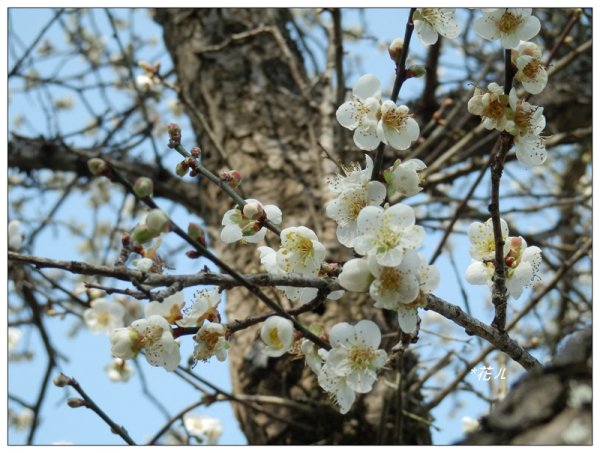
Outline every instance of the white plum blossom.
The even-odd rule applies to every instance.
[[[20,412],[16,412],[9,408],[8,413],[8,420],[10,425],[17,431],[24,431],[30,429],[34,418],[34,411],[27,407],[23,407]]]
[[[182,318],[181,311],[185,305],[184,294],[180,291],[166,298],[162,302],[156,301],[152,301],[144,307],[145,318],[155,315],[161,316],[167,320],[171,324]]]
[[[407,197],[415,195],[423,189],[420,187],[421,179],[420,172],[426,168],[425,163],[418,159],[410,159],[403,162],[398,158],[393,166],[388,169],[384,172],[384,178],[388,186],[387,193],[389,198],[396,193],[400,193],[402,196]]]
[[[450,39],[456,38],[460,32],[460,28],[455,18],[455,8],[417,8],[413,16],[413,20],[416,34],[425,45],[431,45],[436,43],[438,39],[438,34]]]
[[[294,330],[292,321],[288,319],[278,316],[270,316],[264,323],[261,329],[260,335],[262,340],[266,345],[264,352],[267,356],[274,357],[279,357],[288,352],[292,344],[294,336]]]
[[[400,265],[405,254],[406,250],[420,247],[424,238],[424,231],[422,227],[415,224],[415,214],[411,207],[403,203],[399,203],[386,209],[376,206],[367,206],[360,213],[357,220],[359,235],[355,242],[355,251],[362,255],[375,255],[378,265],[391,267]]]
[[[336,111],[336,117],[339,123],[344,127],[354,131],[354,141],[357,147],[363,150],[373,150],[379,145],[380,141],[377,132],[378,115],[380,110],[381,100],[381,88],[379,80],[373,74],[366,74],[359,78],[353,90],[353,99],[342,104]]]
[[[8,247],[10,250],[17,251],[21,248],[23,241],[24,236],[21,230],[21,222],[18,220],[13,220],[9,222],[7,230],[8,230]]]
[[[140,350],[144,348],[146,360],[153,366],[158,366],[163,367],[168,371],[174,371],[179,364],[181,356],[178,342],[174,339],[170,325],[164,317],[157,315],[153,315],[146,318],[140,319],[132,323],[130,327],[124,328],[119,328],[112,331],[110,338],[112,345],[111,351],[114,357],[125,359],[131,359],[137,356]]]
[[[286,272],[295,272],[304,274],[319,270],[325,258],[326,250],[324,246],[319,242],[315,233],[308,228],[302,226],[298,227],[290,227],[283,230],[280,235],[281,241],[281,246],[277,253],[277,265]]]
[[[343,388],[347,387],[355,392],[362,393],[370,392],[377,378],[377,373],[385,364],[388,354],[382,349],[377,349],[381,342],[381,331],[373,321],[363,320],[353,325],[344,322],[337,324],[330,329],[329,340],[332,348],[327,352],[324,365],[319,376],[319,384],[331,381]]]
[[[474,94],[468,102],[467,108],[469,112],[474,115],[481,116],[483,126],[489,130],[495,129],[501,131],[505,129],[507,120],[506,116],[509,105],[509,96],[505,94],[503,88],[494,82],[489,84],[487,90],[475,87]]]
[[[220,315],[217,309],[218,304],[221,302],[221,296],[217,289],[212,290],[201,290],[196,295],[194,303],[188,311],[184,313],[182,318],[176,321],[176,324],[182,327],[200,327],[205,321],[216,322],[220,321]]]
[[[404,105],[397,106],[393,101],[389,100],[382,103],[380,111],[380,120],[377,125],[377,134],[380,140],[398,150],[403,150],[408,149],[413,141],[417,140],[420,133],[420,129],[418,124],[409,113],[408,107]]]
[[[183,417],[183,421],[185,428],[191,435],[201,437],[205,440],[207,445],[216,445],[223,432],[220,419],[199,415],[201,414],[186,413]]]
[[[538,94],[542,92],[547,84],[548,78],[547,72],[542,60],[542,56],[538,46],[534,43],[522,41],[517,48],[512,53],[512,60],[517,70],[515,74],[514,79],[520,82],[528,93],[533,94]]]
[[[431,293],[438,287],[440,279],[440,273],[436,266],[428,264],[422,255],[418,254],[419,265],[418,269],[419,295],[415,300],[407,304],[399,304],[397,307],[398,321],[401,330],[406,333],[413,333],[417,330],[418,320],[417,309],[426,304],[426,295]]]
[[[483,15],[475,20],[474,24],[474,28],[477,34],[484,39],[491,40],[495,40],[500,39],[503,47],[506,49],[512,49],[516,48],[521,40],[528,41],[539,33],[541,26],[539,19],[532,15],[532,8],[499,8],[495,9],[482,10]]]
[[[511,249],[505,259],[506,269],[506,287],[509,295],[515,299],[519,298],[524,288],[530,285],[538,276],[538,272],[541,261],[541,249],[536,246],[527,246],[526,240],[521,237],[514,237],[510,239]]]
[[[320,373],[323,363],[323,359],[319,353],[319,347],[311,341],[307,339],[303,339],[301,345],[301,352],[304,354],[306,363],[313,372],[318,375]]]
[[[514,88],[510,91],[509,100],[511,111],[506,126],[506,131],[513,135],[517,158],[522,163],[528,166],[533,166],[542,165],[545,161],[547,157],[544,141],[540,136],[546,125],[546,121],[543,112],[543,107],[534,106],[523,100],[518,99]]]
[[[326,392],[330,394],[335,403],[339,406],[341,414],[346,414],[350,409],[356,398],[356,392],[348,385],[346,376],[341,376],[336,373],[332,366],[327,364],[327,363],[321,367],[318,376],[318,383]]]
[[[124,322],[125,310],[122,305],[107,300],[103,298],[91,300],[90,307],[83,312],[83,319],[89,329],[95,334],[103,332],[109,333],[115,329],[124,326]]]
[[[373,279],[367,259],[357,258],[348,261],[344,265],[338,279],[339,284],[348,291],[357,292],[364,292],[368,291]]]
[[[495,240],[492,219],[490,218],[485,223],[477,222],[473,222],[468,229],[468,237],[472,245],[469,251],[470,254],[473,259],[481,261],[495,260]],[[503,255],[505,256],[510,249],[510,244],[507,240],[509,232],[507,223],[502,219],[500,219],[501,231],[502,238],[504,241],[504,246]]]
[[[516,300],[520,297],[524,288],[529,286],[538,276],[539,267],[541,263],[541,249],[535,246],[528,247],[526,241],[521,237],[510,237],[505,241],[508,243],[509,249],[504,259],[507,294]],[[479,285],[487,285],[492,288],[495,265],[493,260],[482,261],[476,260],[472,260],[466,271],[466,279],[470,284]]]
[[[364,170],[358,162],[351,162],[348,167],[342,166],[342,169],[345,175],[338,174],[328,179],[328,189],[335,193],[339,194],[348,189],[365,186],[371,181],[373,168],[373,161],[369,155],[365,153],[366,164]]]
[[[282,212],[276,205],[262,205],[258,200],[252,199],[247,199],[244,208],[241,210],[237,207],[226,212],[221,223],[224,227],[221,233],[221,240],[227,243],[233,243],[242,240],[248,243],[256,243],[264,239],[266,232],[266,227],[263,226],[263,222],[267,219],[275,225],[279,225],[282,220]]]
[[[374,280],[368,289],[371,296],[375,301],[374,307],[392,310],[397,310],[398,306],[402,304],[408,304],[415,300],[419,293],[419,281],[418,277],[419,261],[417,253],[413,250],[408,250],[399,266],[389,267],[379,265],[373,256],[369,257],[368,263],[371,273],[374,277]]]
[[[356,221],[359,213],[365,206],[372,205],[378,206],[384,201],[386,194],[386,188],[380,181],[370,181],[373,167],[372,159],[366,155],[366,166],[365,170],[356,169],[347,173],[347,177],[339,176],[330,182],[329,187],[336,191],[340,188],[338,197],[328,202],[326,206],[326,215],[335,220],[337,224],[336,235],[339,242],[347,247],[352,247],[357,236],[357,225]]]
[[[229,342],[225,339],[226,331],[222,324],[211,322],[206,322],[202,326],[194,337],[194,341],[196,342],[193,353],[193,359],[201,361],[207,361],[214,355],[220,361],[225,361],[227,357],[227,351],[230,346]]]
[[[120,358],[116,358],[104,368],[106,371],[109,379],[114,382],[127,382],[130,378],[133,375],[134,371],[127,361]]]

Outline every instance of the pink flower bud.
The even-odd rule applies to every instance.
[[[236,188],[240,185],[242,178],[240,172],[236,170],[228,170],[230,171],[225,171],[221,172],[220,177],[221,180],[229,184],[232,188]]]
[[[170,139],[170,142],[174,144],[180,144],[181,140],[181,130],[179,126],[177,124],[173,123],[169,123],[167,126],[167,131],[169,135]]]
[[[140,198],[144,198],[153,195],[153,181],[146,177],[138,177],[135,182],[133,188],[134,193]]]

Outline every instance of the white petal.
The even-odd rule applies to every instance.
[[[361,116],[360,109],[361,104],[357,101],[348,101],[343,104],[337,109],[336,113],[336,117],[339,123],[344,127],[348,129],[353,130],[358,126],[359,122]]]
[[[538,34],[540,30],[541,26],[540,22],[538,18],[534,16],[530,16],[526,18],[525,17],[525,21],[522,25],[519,30],[519,38],[524,41],[530,40]]]
[[[269,221],[270,221],[274,224],[277,225],[281,224],[282,220],[282,213],[280,209],[276,206],[274,205],[265,205],[264,210]]]
[[[524,287],[530,282],[533,276],[533,269],[530,263],[526,262],[521,262],[514,270],[512,277],[506,280],[507,288],[510,294],[513,298],[518,299],[520,296]]]
[[[366,99],[370,97],[381,98],[381,86],[379,81],[375,75],[371,74],[366,74],[359,78],[353,90],[353,95],[361,99]]]
[[[378,181],[370,181],[367,185],[367,200],[368,204],[373,205],[380,205],[385,199],[386,193],[386,189],[384,184]]]
[[[493,20],[491,15],[485,15],[480,17],[475,20],[473,25],[475,31],[478,35],[484,39],[490,40],[494,40],[499,38],[499,32]],[[500,12],[500,16],[503,14]]]
[[[466,272],[465,277],[468,283],[475,285],[487,284],[491,283],[491,269],[486,266],[482,261],[473,260],[471,264],[467,268]]]
[[[354,329],[361,344],[374,348],[378,348],[381,342],[381,333],[379,328],[375,322],[368,320],[361,320],[355,325]]]
[[[431,45],[436,43],[438,39],[438,34],[436,30],[429,23],[424,20],[415,20],[415,30],[417,34],[421,40],[425,45]]]
[[[222,231],[220,236],[222,241],[226,243],[233,243],[242,239],[243,235],[241,230],[239,226],[234,224],[232,224],[224,227]]]
[[[363,150],[370,151],[376,149],[380,142],[376,129],[376,124],[372,124],[365,127],[360,127],[355,130],[353,137],[354,142],[358,148]]]
[[[358,236],[358,231],[357,226],[355,222],[344,225],[338,225],[336,232],[336,236],[339,242],[346,247],[353,248],[355,240]]]
[[[385,137],[390,146],[398,150],[404,150],[410,147],[411,142],[409,137],[405,130],[403,129],[399,131],[383,123],[383,129]]]
[[[398,311],[398,320],[400,328],[404,333],[412,333],[416,331],[418,321],[417,310],[416,308],[403,308]]]
[[[404,256],[404,249],[400,248],[392,248],[394,249],[389,249],[381,253],[377,253],[376,258],[378,264],[382,266],[389,267],[395,267],[400,265]]]
[[[375,206],[367,206],[362,209],[357,218],[357,223],[359,231],[362,235],[367,234],[375,234],[377,230],[381,227],[383,221],[384,211],[383,207]]]
[[[402,203],[397,203],[385,211],[385,222],[392,224],[401,228],[406,228],[414,225],[415,221],[415,214],[413,208],[406,204]]]
[[[369,268],[368,262],[364,259],[359,258],[357,259],[353,259],[344,264],[342,271],[338,278],[338,280],[341,286],[350,291],[357,292],[366,292],[372,280],[372,277]]]
[[[355,331],[353,326],[345,322],[343,322],[335,325],[331,328],[329,337],[331,346],[335,348],[336,347],[341,345],[345,345],[349,344],[349,341],[354,337]]]

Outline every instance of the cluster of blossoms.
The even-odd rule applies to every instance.
[[[226,339],[226,330],[220,322],[220,315],[217,308],[221,298],[217,290],[203,290],[196,294],[196,300],[189,310],[184,311],[185,301],[181,292],[165,298],[162,302],[152,301],[144,307],[143,316],[125,325],[123,306],[100,299],[93,300],[90,308],[84,312],[84,321],[95,332],[103,331],[108,332],[112,346],[111,352],[117,360],[106,367],[110,379],[125,381],[130,377],[131,371],[124,361],[135,358],[142,349],[147,360],[151,365],[163,367],[168,371],[174,371],[179,364],[181,357],[174,330],[175,326],[180,328],[197,327],[198,331],[194,337],[196,343],[193,354],[193,359],[206,361],[214,355],[221,361],[226,360],[229,344]]]
[[[505,131],[513,136],[516,154],[519,161],[528,166],[542,165],[547,157],[544,140],[541,134],[546,125],[542,107],[532,105],[522,99],[518,99],[515,88],[511,88],[508,94],[497,83],[490,83],[486,89],[476,88],[473,96],[468,103],[468,112],[481,117],[484,127],[489,130]],[[488,11],[484,11],[484,15],[475,21],[475,30],[482,38],[491,40],[500,39],[505,49],[511,49],[511,59],[515,72],[514,79],[520,82],[529,94],[538,94],[545,88],[547,81],[547,73],[541,60],[541,52],[536,44],[524,41],[534,37],[540,31],[540,21],[531,14],[531,8],[502,8]]]
[[[221,240],[226,243],[233,243],[242,240],[248,243],[257,243],[264,239],[266,232],[263,222],[267,219],[275,225],[281,224],[282,218],[281,210],[276,205],[267,205],[263,206],[258,200],[252,199],[248,199],[242,210],[235,208],[230,210],[225,213],[222,221],[223,229],[221,233]]]
[[[528,246],[524,238],[520,237],[510,237],[506,222],[501,218],[501,230],[504,243],[503,254],[505,267],[506,287],[508,294],[516,300],[520,297],[524,288],[528,286],[539,277],[538,272],[541,261],[541,250],[535,246]],[[468,230],[468,236],[471,243],[470,253],[472,260],[466,271],[466,278],[469,283],[476,285],[486,284],[492,288],[495,269],[495,253],[496,247],[491,218],[484,223],[475,222],[471,224]]]
[[[191,435],[199,438],[207,445],[216,445],[223,432],[220,420],[219,419],[192,413],[186,413],[183,417],[184,426],[187,432]]]

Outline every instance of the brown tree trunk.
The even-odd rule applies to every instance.
[[[264,203],[278,205],[284,213],[283,227],[305,225],[314,230],[329,250],[329,259],[346,260],[350,251],[335,245],[334,223],[324,218],[324,206],[329,196],[325,187],[325,176],[335,173],[335,164],[323,157],[319,144],[333,152],[335,97],[329,73],[313,86],[306,75],[301,55],[285,27],[291,19],[290,11],[281,9],[211,9],[177,10],[156,10],[155,18],[163,26],[165,42],[173,58],[180,88],[194,108],[188,110],[198,144],[203,150],[204,164],[215,172],[225,168],[239,170],[243,176],[242,188],[247,198],[255,198]],[[428,425],[406,414],[429,418],[419,408],[420,395],[402,392],[415,376],[416,357],[409,353],[404,354],[401,374],[393,369],[385,373],[371,393],[358,398],[349,414],[341,416],[320,389],[313,374],[302,362],[289,355],[274,360],[262,354],[256,326],[233,335],[230,354],[233,389],[235,394],[270,395],[290,399],[302,404],[264,406],[279,416],[279,420],[235,404],[235,412],[250,444],[365,444],[386,443],[431,444]],[[224,260],[243,272],[259,271],[260,261],[255,245],[226,245],[217,240],[223,213],[233,204],[222,192],[207,182],[203,188],[201,215],[208,226],[213,246]],[[395,319],[388,319],[368,301],[349,297],[348,293],[341,301],[326,304],[320,312],[303,315],[300,320],[306,325],[319,324],[328,329],[337,322],[375,319],[386,332],[396,332]],[[229,292],[226,310],[229,320],[240,319],[265,311],[259,301],[240,289]],[[382,382],[401,382],[400,393]],[[274,295],[285,308],[290,304],[282,296]],[[267,240],[276,247],[279,241],[269,233]]]

